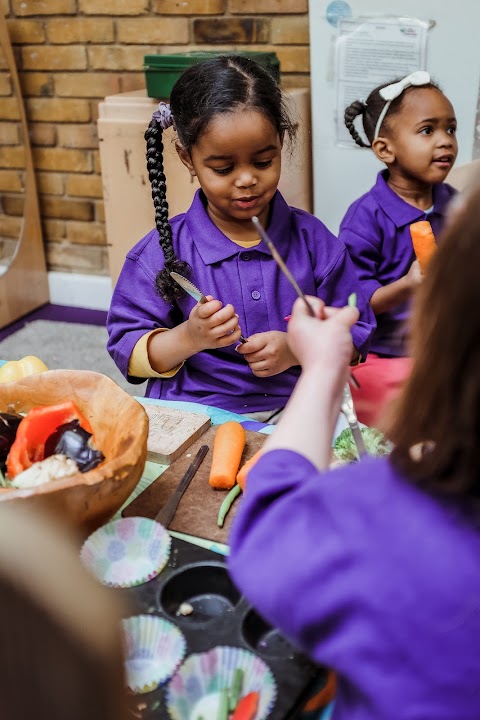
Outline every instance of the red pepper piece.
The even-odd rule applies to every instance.
[[[14,442],[11,447],[6,462],[7,472],[9,479],[13,479],[19,473],[27,469],[34,463],[44,459],[44,450],[46,439],[61,425],[77,419],[82,428],[92,435],[92,430],[89,422],[81,413],[73,401],[69,401],[56,405],[32,408],[19,424]]]
[[[231,720],[254,720],[257,712],[260,697],[258,692],[250,692],[242,698],[238,703]]]

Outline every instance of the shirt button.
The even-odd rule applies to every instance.
[[[251,296],[254,300],[258,300],[261,298],[261,294],[259,291],[255,290],[253,292],[252,290]]]
[[[251,260],[251,254],[247,252],[245,252],[241,254],[241,259],[245,261],[247,261]]]

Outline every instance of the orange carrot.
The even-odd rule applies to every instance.
[[[310,698],[302,709],[302,713],[308,713],[318,711],[323,708],[334,699],[336,691],[336,676],[333,671],[329,670],[325,684],[323,688]]]
[[[262,453],[262,449],[259,449],[252,457],[245,462],[238,472],[236,477],[236,481],[241,488],[244,493],[245,490],[245,485],[249,471],[258,460]]]
[[[426,221],[419,221],[410,225],[410,230],[413,247],[423,275],[425,275],[427,270],[428,265],[437,247],[435,239],[430,222]]]
[[[234,486],[246,440],[245,430],[241,424],[235,421],[230,421],[218,426],[214,439],[211,469],[209,479],[209,484],[216,489],[230,489]]]
[[[256,715],[260,698],[260,694],[256,691],[252,691],[243,697],[239,702],[232,717],[232,720],[254,720]]]

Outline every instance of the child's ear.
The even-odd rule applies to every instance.
[[[374,140],[371,147],[377,158],[382,162],[388,165],[393,163],[395,160],[395,154],[394,150],[393,145],[389,139],[381,136],[380,136]]]
[[[190,155],[183,146],[177,141],[175,145],[176,150],[179,157],[182,162],[189,171],[192,177],[196,176],[196,173]]]

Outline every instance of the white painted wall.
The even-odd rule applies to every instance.
[[[336,91],[334,65],[334,50],[336,30],[327,20],[327,9],[332,7],[332,0],[310,0],[310,28],[312,107],[313,174],[314,182],[314,212],[333,232],[337,232],[339,224],[350,203],[369,189],[374,183],[376,174],[382,167],[371,150],[336,146]],[[351,10],[352,17],[393,15],[434,21],[435,25],[428,33],[426,68],[451,101],[457,114],[459,150],[457,165],[468,162],[473,158],[473,151],[480,78],[480,0],[460,0],[456,3],[441,2],[437,0],[377,0],[348,0],[347,4]]]

